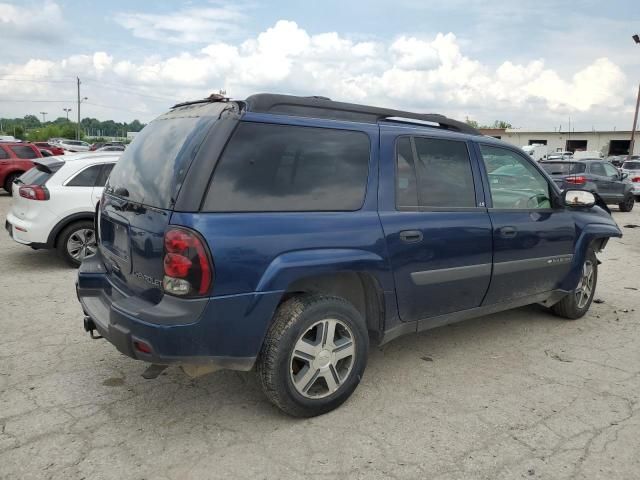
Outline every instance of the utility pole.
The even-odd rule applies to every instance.
[[[80,85],[81,83],[79,77],[77,77],[77,125],[76,136],[76,140],[80,140],[80,116],[81,118],[80,105],[81,101],[80,100]]]
[[[39,112],[43,117],[43,123],[45,123],[45,117],[48,112]]]
[[[640,103],[640,85],[639,85],[635,111],[634,116],[633,126],[632,128],[630,142],[629,146],[628,159],[634,154],[634,150],[635,132],[637,124],[638,114]],[[635,43],[640,45],[640,35],[636,34],[632,36]]]
[[[63,111],[67,112],[66,113],[67,122],[69,119],[69,112],[70,112],[73,110],[69,108],[63,108]]]
[[[634,154],[635,131],[636,129],[638,117],[638,113],[640,105],[640,85],[639,85],[637,98],[634,117],[633,126],[632,128],[629,149],[629,157]]]

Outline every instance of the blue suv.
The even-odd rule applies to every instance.
[[[197,365],[238,370],[256,369],[268,399],[293,416],[313,416],[332,410],[347,400],[364,374],[370,344],[380,345],[402,335],[533,303],[541,303],[563,318],[576,319],[587,313],[596,289],[598,261],[594,254],[604,248],[609,238],[622,236],[604,203],[591,192],[559,189],[549,176],[521,150],[483,135],[466,124],[435,114],[420,114],[331,101],[327,98],[261,94],[237,102],[218,96],[177,105],[144,128],[113,169],[97,211],[98,252],[81,263],[76,289],[85,314],[84,328],[107,339],[127,356],[157,364]],[[509,166],[520,173],[508,177],[501,173]]]

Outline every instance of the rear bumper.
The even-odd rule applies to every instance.
[[[9,212],[5,221],[5,228],[13,240],[19,243],[37,248],[50,248],[46,234],[40,225],[36,225],[34,221],[20,219],[11,212]]]
[[[121,352],[130,357],[157,364],[204,364],[232,370],[249,370],[253,368],[274,311],[283,292],[254,293],[190,300],[182,299],[167,295],[158,303],[154,304],[135,296],[127,296],[110,281],[98,253],[84,261],[79,270],[77,285],[77,294],[85,314],[95,325],[96,330]],[[145,353],[136,348],[135,342],[143,342],[151,347],[151,353]]]

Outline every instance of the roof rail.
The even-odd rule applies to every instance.
[[[451,119],[439,114],[424,114],[334,101],[321,97],[308,97],[274,94],[257,94],[249,97],[244,101],[246,111],[297,116],[349,121],[367,123],[377,123],[383,120],[398,121],[399,118],[402,122],[420,124],[473,135],[482,135],[478,130],[465,123]]]
[[[184,106],[197,104],[202,103],[225,102],[229,101],[229,98],[224,96],[220,94],[211,94],[210,96],[203,99],[183,102],[174,105],[170,108],[176,108]]]

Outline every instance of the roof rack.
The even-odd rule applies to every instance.
[[[246,111],[261,113],[267,113],[350,121],[368,123],[376,123],[380,121],[390,121],[417,124],[474,135],[482,135],[478,130],[465,123],[451,119],[439,114],[423,114],[369,106],[333,101],[325,97],[314,96],[307,97],[273,94],[258,94],[248,97],[244,102]]]

